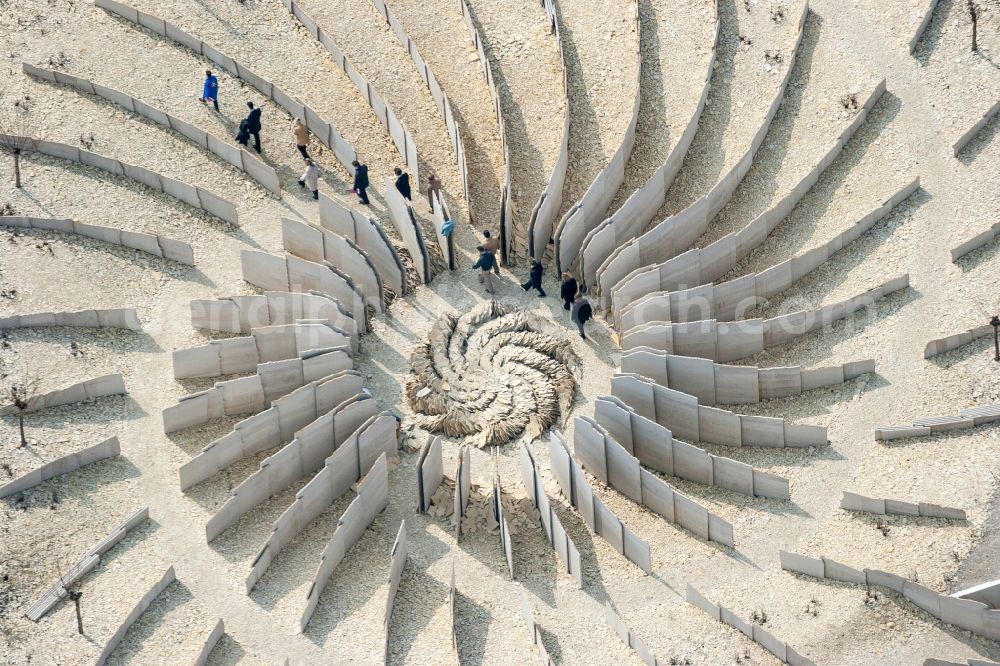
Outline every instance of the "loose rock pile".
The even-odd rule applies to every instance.
[[[465,517],[462,519],[461,534],[465,535],[478,532],[483,533],[496,534],[500,531],[493,508],[493,497],[492,490],[482,487],[473,487]],[[539,511],[533,507],[530,499],[525,497],[517,498],[501,492],[504,513],[507,517],[512,535],[531,528],[536,528],[539,523]],[[454,515],[454,498],[455,487],[454,480],[446,478],[431,498],[431,506],[427,513],[433,517],[450,518]]]
[[[577,386],[573,375],[577,360],[569,343],[548,332],[554,326],[534,314],[520,311],[493,301],[485,303],[460,317],[445,315],[438,320],[430,331],[428,341],[417,346],[411,356],[411,373],[407,381],[406,392],[410,405],[418,414],[415,420],[419,427],[451,437],[468,437],[479,447],[504,444],[524,434],[533,439],[550,427],[559,424],[571,407]]]

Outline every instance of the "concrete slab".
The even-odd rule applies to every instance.
[[[828,579],[857,584],[867,584],[867,579],[865,573],[863,572],[825,557],[822,558],[824,566],[824,577]]]
[[[903,584],[903,595],[914,604],[926,611],[935,617],[940,617],[941,612],[940,607],[940,601],[941,595],[917,583],[907,580]]]
[[[900,594],[903,594],[904,583],[907,581],[902,577],[892,573],[871,569],[864,569],[868,585],[884,587]]]
[[[920,516],[948,519],[951,520],[967,520],[966,512],[961,509],[941,506],[929,503],[922,502],[918,504]]]
[[[780,549],[779,554],[780,562],[782,569],[821,579],[825,577],[825,567],[824,562],[820,559],[808,557],[800,554]]]
[[[885,513],[891,515],[895,515],[920,516],[919,505],[914,503],[899,500],[885,499]]]
[[[886,513],[886,501],[883,499],[875,499],[851,492],[847,491],[843,491],[840,507],[845,510],[871,513],[883,515]]]
[[[721,621],[721,610],[719,606],[711,602],[692,586],[688,584],[686,590],[686,600],[693,605],[701,609],[707,613],[717,621]]]

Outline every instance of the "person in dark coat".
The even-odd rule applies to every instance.
[[[571,273],[565,271],[562,276],[561,290],[560,295],[564,302],[564,309],[568,311],[571,309],[574,299],[578,291],[578,283]]]
[[[395,187],[399,192],[408,202],[412,200],[412,194],[409,176],[409,174],[405,173],[398,167],[394,169],[395,181]]]
[[[210,70],[206,70],[205,74],[206,76],[203,86],[203,94],[200,100],[203,103],[207,103],[210,99],[214,104],[214,108],[216,112],[219,112],[218,94],[218,82],[217,78]]]
[[[571,318],[577,326],[582,339],[587,339],[585,334],[584,327],[587,321],[591,319],[593,314],[591,304],[581,293],[577,292],[574,297],[571,312]]]
[[[238,132],[235,137],[238,143],[246,147],[250,138],[250,133],[248,129],[249,124],[247,119],[243,119],[240,123]]]
[[[258,154],[262,152],[260,139],[261,123],[261,109],[255,108],[253,102],[248,101],[247,105],[249,112],[246,118],[246,129],[249,135],[253,137],[255,143],[254,147]]]
[[[473,270],[480,269],[479,282],[485,285],[486,291],[491,294],[495,293],[493,285],[491,272],[496,264],[495,256],[483,246],[478,246],[477,249],[480,253],[479,258],[473,266]]]
[[[355,169],[352,191],[357,194],[362,204],[369,205],[370,203],[367,195],[366,190],[369,185],[368,171],[368,167],[355,159],[352,163]]]
[[[542,277],[544,270],[543,266],[539,260],[534,259],[531,266],[529,278],[527,282],[521,285],[524,290],[527,291],[532,288],[537,289],[539,297],[545,297],[546,294],[542,286]]]

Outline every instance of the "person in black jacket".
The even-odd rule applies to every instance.
[[[571,306],[578,291],[578,283],[571,273],[565,271],[562,276],[563,281],[562,282],[560,295],[564,302],[564,309],[568,311],[571,310]]]
[[[366,190],[369,185],[368,172],[368,167],[356,160],[352,161],[355,171],[352,191],[358,195],[361,203],[367,205],[370,203],[367,195]]]
[[[545,297],[546,295],[542,286],[542,277],[544,269],[540,261],[536,259],[534,259],[531,266],[529,278],[527,282],[521,285],[524,290],[527,291],[532,288],[537,289],[539,297]]]
[[[262,151],[260,139],[261,123],[261,109],[255,108],[253,102],[248,101],[247,105],[249,112],[245,120],[247,133],[254,138],[256,152],[261,153]]]
[[[485,285],[486,291],[491,294],[495,293],[493,285],[491,272],[496,264],[495,256],[483,246],[478,246],[477,249],[480,253],[479,260],[472,266],[473,270],[480,269],[479,278],[479,282]]]
[[[238,132],[235,137],[238,143],[246,147],[250,138],[250,134],[248,130],[248,121],[244,118],[240,123]]]
[[[395,186],[400,193],[408,202],[412,200],[412,195],[409,174],[405,173],[398,167],[393,170],[396,177]]]
[[[592,307],[589,302],[580,292],[575,294],[571,312],[571,317],[577,326],[582,339],[587,339],[584,330],[585,323],[592,318]]]

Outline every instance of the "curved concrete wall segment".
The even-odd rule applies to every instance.
[[[145,522],[149,517],[148,507],[144,507],[135,513],[103,539],[87,551],[82,558],[47,591],[25,614],[30,620],[37,622],[56,605],[59,601],[67,596],[67,589],[80,580],[100,562],[100,557],[109,551],[124,539],[127,533]],[[0,489],[0,497],[4,496]]]
[[[780,556],[782,569],[796,573],[817,578],[862,585],[883,587],[899,594],[934,617],[944,622],[993,640],[1000,639],[1000,609],[970,598],[943,595],[912,581],[895,574],[874,569],[859,570],[824,557],[814,558],[782,550]]]
[[[278,87],[219,50],[158,17],[143,12],[113,0],[94,0],[95,5],[136,25],[146,28],[183,46],[206,58],[233,76],[241,79],[256,89],[265,97],[273,101],[293,117],[302,120],[313,135],[325,146],[331,150],[346,169],[353,170],[352,162],[357,159],[357,152],[339,133],[332,124],[324,119],[311,108],[286,93]]]
[[[732,524],[708,511],[704,506],[679,492],[657,476],[650,473],[642,467],[639,460],[595,421],[586,417],[577,417],[574,426],[574,452],[582,467],[603,483],[617,490],[633,501],[650,509],[670,522],[688,530],[700,538],[734,547],[734,534]]]
[[[26,314],[0,318],[0,329],[11,329],[45,327],[116,328],[124,330],[141,331],[142,329],[134,309],[90,310],[54,313],[50,312]]]
[[[595,402],[595,420],[609,436],[642,464],[661,473],[704,485],[720,487],[743,495],[790,500],[789,483],[787,479],[759,470],[739,461],[711,454],[700,448],[674,438],[670,430],[656,421],[640,415],[622,400],[613,396],[600,396]]]
[[[469,186],[464,141],[449,99],[444,92],[426,61],[420,54],[415,42],[410,38],[402,24],[392,12],[386,0],[371,0],[376,8],[383,16],[397,38],[406,49],[418,73],[430,92],[438,111],[445,123],[457,160],[458,170],[462,180],[464,199],[469,202]],[[475,222],[470,209],[470,224]]]
[[[1000,421],[1000,404],[990,404],[960,410],[958,416],[925,417],[914,421],[911,425],[889,426],[880,426],[875,428],[875,441],[881,441],[904,438],[927,436],[953,430],[967,429],[994,422]]]
[[[766,400],[797,395],[813,389],[844,383],[864,374],[875,373],[875,361],[871,359],[830,366],[807,369],[798,366],[763,368],[717,364],[706,358],[673,355],[647,347],[637,347],[622,353],[620,373],[642,375],[665,387],[685,392],[698,398],[701,403],[707,405],[720,404],[724,405],[751,404]]]
[[[120,455],[120,444],[117,437],[112,437],[104,441],[82,450],[57,459],[7,483],[0,487],[0,499],[25,491],[53,478],[75,471],[91,463]]]
[[[326,321],[356,340],[359,333],[356,322],[337,300],[321,294],[277,291],[268,291],[263,295],[230,297],[212,300],[200,299],[191,301],[192,326],[197,329],[247,335],[255,328],[269,326],[293,324],[303,320],[312,321]]]
[[[403,295],[406,283],[405,270],[392,244],[381,225],[376,219],[364,215],[350,206],[339,200],[320,193],[320,226],[333,232],[357,244],[369,257],[385,285],[397,296]]]
[[[226,222],[239,226],[237,209],[231,202],[205,189],[157,173],[149,170],[69,145],[51,141],[30,139],[33,151],[44,155],[103,170],[117,177],[125,177],[172,197],[188,205],[206,212]]]
[[[663,164],[643,186],[634,192],[616,212],[589,231],[583,240],[579,271],[583,278],[584,285],[596,285],[598,268],[621,246],[640,235],[661,207],[669,190],[682,166],[688,150],[694,139],[710,91],[721,25],[717,2],[714,6],[715,12],[714,30],[707,70],[698,103],[684,130],[666,157]]]
[[[280,196],[281,190],[279,177],[274,169],[241,147],[227,142],[197,127],[191,123],[178,119],[155,107],[117,90],[62,72],[45,69],[22,63],[24,73],[43,80],[67,85],[77,90],[95,95],[175,131],[245,173],[273,194]]]
[[[149,589],[132,609],[106,644],[97,661],[95,666],[103,666],[124,638],[131,626],[137,622],[142,615],[163,591],[176,580],[174,569],[171,565],[159,580]]]
[[[614,324],[618,330],[627,330],[641,323],[657,321],[687,322],[713,318],[723,322],[741,318],[747,310],[782,292],[820,266],[839,251],[868,231],[920,187],[918,177],[899,190],[876,209],[827,242],[764,270],[717,284],[711,284],[713,267],[702,276],[702,266],[713,259],[712,253],[695,249],[666,262],[687,275],[684,279],[689,283],[702,286],[687,288],[653,290],[649,284],[632,292],[620,291],[613,298]],[[744,256],[765,239],[755,234],[751,225],[736,235],[737,253]],[[659,272],[649,276],[663,284]],[[647,289],[651,290],[635,298]],[[672,279],[678,279],[675,272]]]
[[[535,509],[539,511],[539,521],[551,546],[568,574],[573,577],[579,587],[583,589],[583,576],[579,550],[563,526],[552,506],[552,502],[543,487],[534,456],[528,447],[520,448],[519,459],[523,483]]]
[[[745,621],[734,613],[720,604],[713,603],[692,586],[688,584],[686,588],[686,600],[691,604],[703,610],[718,621],[738,630],[764,649],[772,654],[781,662],[790,666],[817,666],[812,661],[802,655],[789,645],[778,639],[758,623]]]
[[[563,73],[562,84],[564,99],[564,118],[560,150],[548,182],[533,209],[529,223],[528,234],[528,251],[531,257],[539,260],[543,258],[548,249],[548,245],[552,238],[553,230],[561,206],[568,165],[568,144],[570,128],[570,119],[567,74],[564,49],[558,18],[553,0],[540,0],[550,25],[550,29],[558,44]]]
[[[573,267],[579,257],[586,234],[604,218],[611,203],[625,179],[625,169],[635,144],[641,97],[642,61],[640,56],[633,97],[631,118],[619,146],[605,167],[595,177],[580,200],[572,205],[560,220],[553,234],[556,269],[560,273]],[[635,6],[636,35],[641,34],[638,2]]]
[[[121,374],[110,374],[74,384],[66,388],[39,395],[28,397],[25,413],[37,412],[48,408],[81,402],[97,398],[128,394]],[[0,408],[0,416],[18,413],[18,409],[13,405],[7,405]]]
[[[378,314],[385,311],[385,293],[380,275],[368,255],[354,242],[326,229],[286,218],[282,218],[281,223],[283,248],[291,254],[315,263],[328,263],[334,265],[357,285],[363,293],[366,305]]]
[[[792,211],[839,155],[867,117],[869,112],[883,95],[886,85],[884,79],[875,89],[849,125],[840,135],[834,145],[792,190],[776,204],[762,213],[741,229],[731,233],[703,247],[683,251],[661,263],[636,269],[623,278],[612,290],[612,310],[617,314],[627,304],[647,293],[658,291],[669,291],[707,284],[721,278],[768,238],[772,232]],[[698,238],[689,236],[683,247],[687,247]],[[887,213],[899,200],[893,198],[888,206]],[[915,188],[914,184],[911,189],[904,188],[907,197]]]
[[[207,445],[201,452],[179,469],[180,487],[182,491],[209,478],[235,462],[291,441],[297,431],[364,389],[361,374],[351,370],[345,370],[311,382],[273,401],[270,407],[235,424],[232,431]]]
[[[549,443],[550,463],[553,474],[556,478],[563,493],[574,508],[578,511],[590,530],[607,540],[617,551],[648,574],[652,571],[650,548],[648,543],[641,539],[620,520],[595,494],[581,467],[569,451],[562,433],[554,429],[550,433]]]
[[[493,62],[487,57],[483,39],[475,23],[471,10],[466,0],[460,0],[459,6],[470,33],[492,101],[499,128],[499,137],[503,153],[504,173],[504,180],[501,186],[501,199],[499,228],[501,244],[501,259],[504,264],[508,263],[509,254],[515,250],[525,250],[528,246],[528,232],[526,228],[521,228],[515,223],[511,193],[511,176],[510,153],[506,138],[506,128],[500,99],[495,79]]]
[[[49,230],[77,235],[144,252],[156,256],[173,260],[191,266],[195,265],[192,247],[186,243],[156,235],[120,230],[109,227],[86,224],[69,219],[0,216],[0,226]]]
[[[632,374],[616,374],[611,381],[612,394],[640,415],[669,429],[673,434],[688,441],[712,443],[728,446],[797,447],[824,446],[827,442],[827,431],[825,427],[809,425],[793,425],[780,418],[737,414],[727,410],[700,405],[697,397],[658,385],[648,378]]]
[[[293,256],[278,256],[259,251],[241,250],[242,275],[244,280],[266,291],[295,292],[309,293],[315,291],[337,301],[342,309],[354,319],[360,335],[368,332],[364,295],[351,279],[328,262],[319,263],[307,261]]]
[[[320,596],[333,573],[348,551],[363,535],[365,530],[375,518],[389,504],[388,469],[384,453],[357,486],[357,496],[343,513],[338,521],[336,530],[324,549],[318,569],[307,594],[306,605],[299,622],[299,632],[304,632],[319,603]]]
[[[791,77],[797,52],[802,39],[804,22],[808,12],[808,3],[804,3],[802,12],[798,20],[798,29],[794,45],[785,74],[765,117],[754,136],[748,149],[728,173],[724,175],[706,195],[675,215],[661,222],[642,235],[617,248],[598,270],[597,279],[603,309],[610,308],[612,290],[634,270],[665,261],[687,249],[696,239],[702,235],[710,222],[730,200],[736,189],[752,165],[754,157],[765,139],[773,119],[783,99],[785,90]]]
[[[787,344],[806,334],[819,330],[860,310],[871,306],[878,300],[909,286],[908,275],[902,275],[854,297],[843,301],[812,310],[796,312],[769,319],[749,319],[732,322],[719,322],[713,319],[682,323],[654,322],[634,327],[621,335],[621,348],[626,351],[638,347],[646,347],[672,354],[705,358],[723,363],[744,358],[765,349]]]

